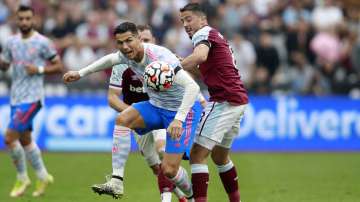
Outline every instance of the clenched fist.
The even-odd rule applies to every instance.
[[[80,75],[78,71],[70,71],[66,72],[63,76],[63,81],[64,83],[68,83],[76,81],[80,79]]]

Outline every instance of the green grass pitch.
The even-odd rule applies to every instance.
[[[242,199],[242,202],[360,202],[360,153],[242,153],[232,154],[233,160],[237,166]],[[91,184],[104,182],[104,175],[111,172],[111,153],[43,153],[48,169],[55,177],[55,183],[49,188],[44,196],[40,198],[32,198],[31,194],[35,183],[33,171],[28,169],[33,182],[31,187],[21,199],[13,199],[8,196],[10,190],[14,182],[15,174],[10,158],[5,152],[0,152],[0,202],[75,202],[112,202],[116,201],[127,202],[160,202],[155,179],[150,170],[146,165],[139,153],[132,153],[128,162],[125,175],[125,194],[122,199],[116,200],[104,195],[100,196],[94,193],[90,189]],[[210,165],[209,202],[223,202],[227,201],[222,185],[212,163]],[[187,161],[183,165],[188,169]],[[174,196],[172,201],[176,201]]]

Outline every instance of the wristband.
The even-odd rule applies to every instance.
[[[45,67],[43,66],[39,66],[38,68],[38,72],[39,74],[43,74],[45,70]]]

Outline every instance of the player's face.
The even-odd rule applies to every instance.
[[[155,39],[152,34],[150,30],[144,30],[139,32],[140,39],[142,42],[155,44]]]
[[[190,11],[185,11],[180,13],[180,18],[186,31],[191,39],[194,34],[194,33],[200,29],[206,24],[205,17],[194,12]]]
[[[32,11],[22,11],[17,13],[17,25],[19,28],[22,34],[26,34],[30,32],[32,30],[33,26],[33,15]]]
[[[127,32],[115,35],[115,36],[117,47],[121,52],[121,53],[129,59],[131,60],[135,60],[141,53],[140,48],[141,50],[141,42],[139,36],[135,35],[129,31]]]

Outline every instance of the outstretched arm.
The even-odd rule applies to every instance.
[[[82,69],[78,71],[70,71],[64,74],[63,79],[64,82],[66,83],[73,82],[78,80],[82,77],[86,76],[92,73],[100,71],[105,69],[110,68],[114,65],[118,64],[121,62],[119,57],[118,54],[119,53],[111,53],[113,54],[109,54],[97,60],[91,64]]]

